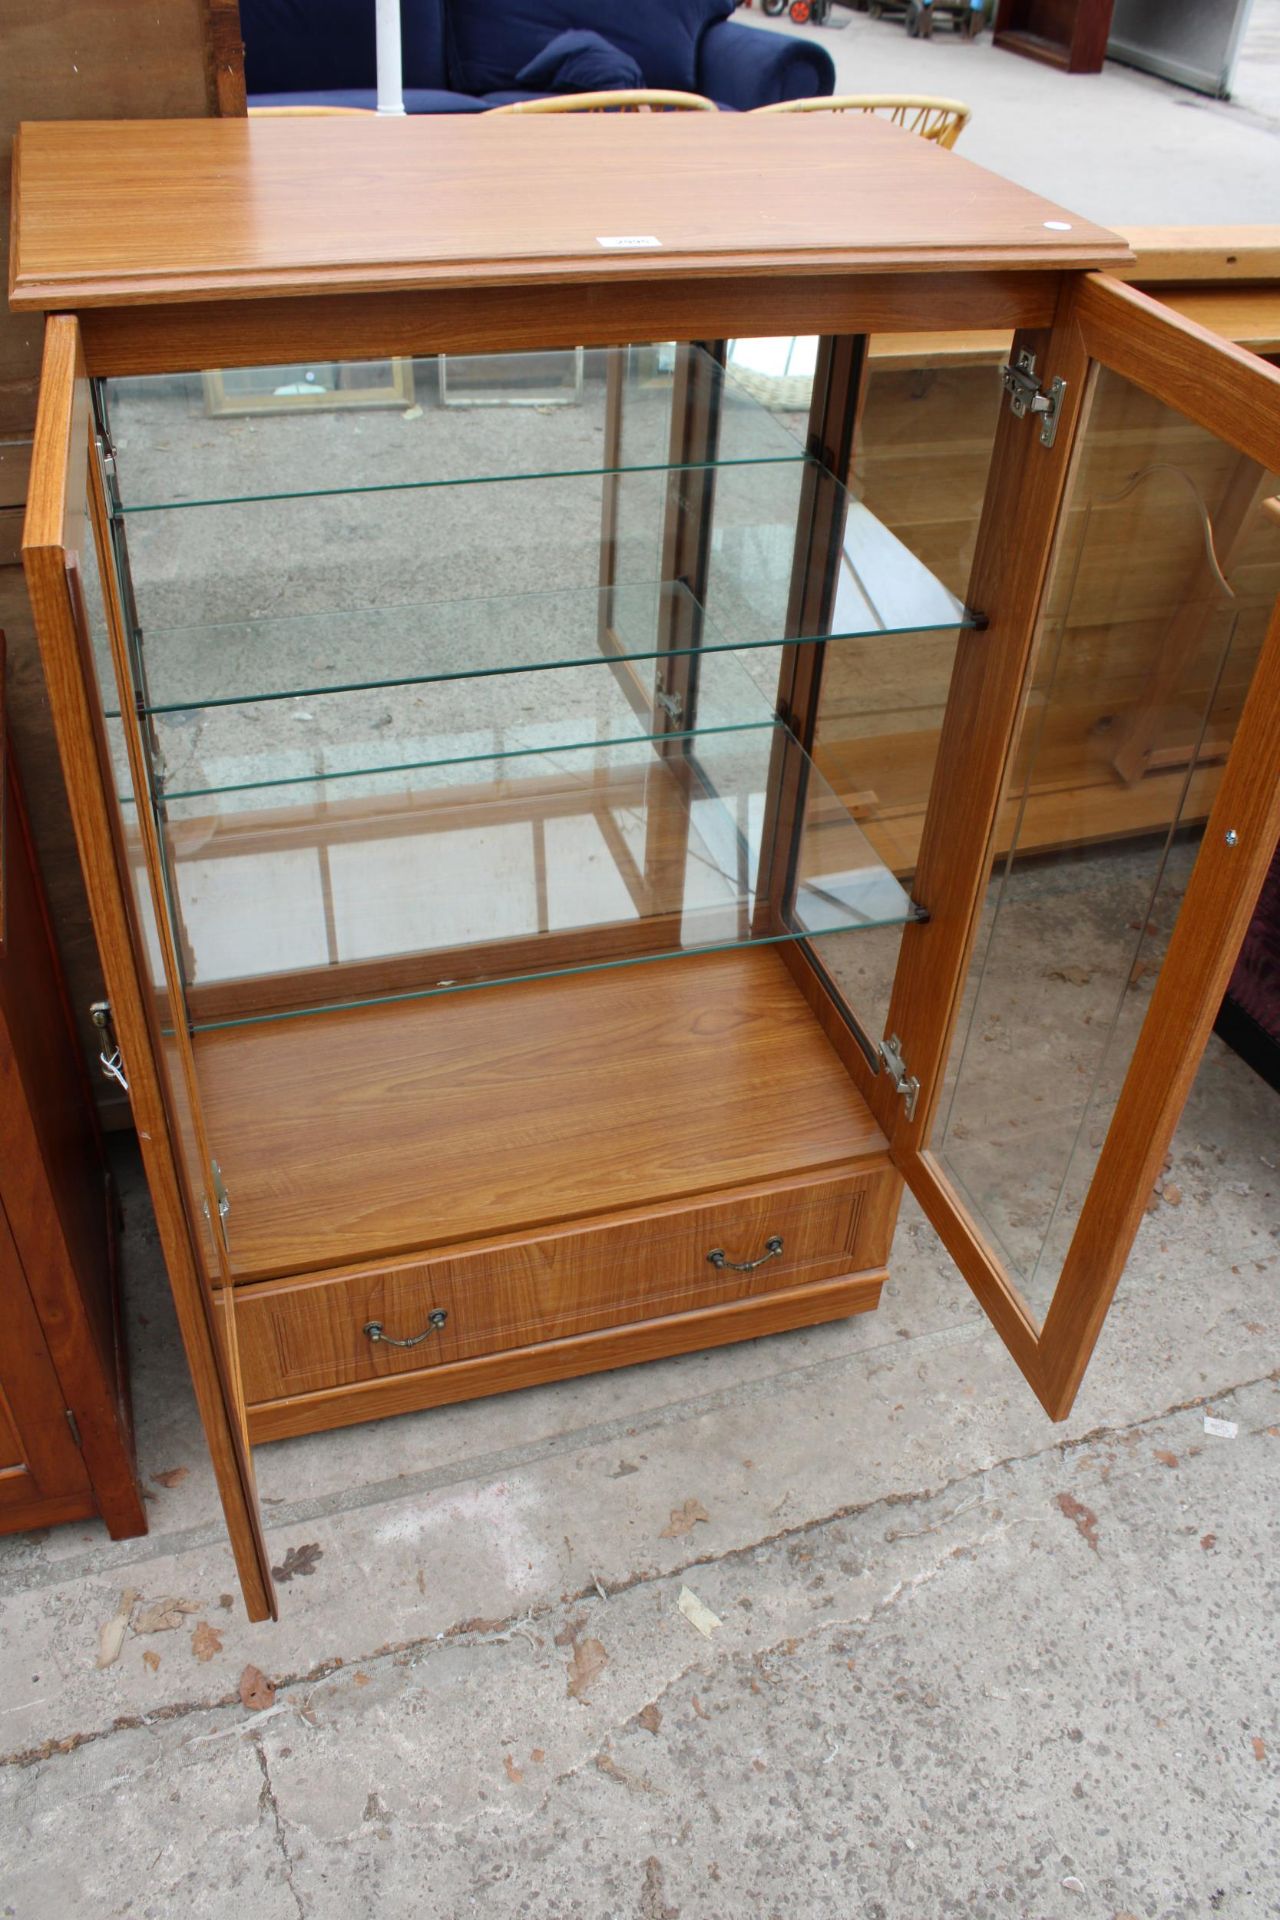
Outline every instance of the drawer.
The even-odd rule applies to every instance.
[[[257,1284],[236,1290],[235,1306],[244,1394],[249,1405],[371,1380],[800,1286],[884,1263],[893,1175],[864,1169],[857,1173],[745,1190],[692,1204],[443,1251],[375,1267]],[[364,1330],[376,1324],[386,1337],[374,1340]]]

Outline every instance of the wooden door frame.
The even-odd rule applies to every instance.
[[[1049,1309],[1041,1326],[928,1143],[983,903],[1016,719],[1049,578],[1050,543],[1078,454],[1075,431],[1082,395],[1097,366],[1109,368],[1267,469],[1280,467],[1280,371],[1123,283],[1095,274],[1082,277],[1039,360],[1043,375],[1067,378],[1066,443],[1047,458],[1029,424],[1001,415],[969,601],[980,608],[1001,564],[1002,511],[1021,499],[1017,550],[1003,561],[1004,577],[986,634],[961,639],[917,872],[918,897],[936,916],[926,928],[908,927],[889,1020],[922,1084],[914,1120],[900,1113],[890,1131],[891,1155],[1051,1419],[1063,1420],[1070,1412],[1202,1055],[1280,832],[1280,600],[1272,617],[1188,887]],[[946,905],[940,917],[932,873],[949,850],[960,877],[940,876]],[[979,641],[1002,640],[1009,656],[985,676]],[[970,859],[986,817],[986,848],[977,864]],[[1018,428],[1026,429],[1022,455],[1012,445]],[[965,876],[979,881],[964,901]],[[996,779],[997,745],[1005,754]]]
[[[244,1427],[244,1415],[226,1370],[187,1210],[182,1174],[172,1146],[149,1013],[142,994],[143,961],[118,868],[112,809],[99,741],[101,722],[93,696],[76,602],[74,560],[93,536],[87,513],[91,420],[89,388],[77,321],[70,315],[51,315],[47,322],[23,552],[65,782],[116,1031],[128,1070],[130,1097],[186,1353],[250,1620],[276,1618],[275,1598]]]

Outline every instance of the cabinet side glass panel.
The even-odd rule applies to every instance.
[[[1037,1314],[1046,1309],[1136,1043],[1280,584],[1280,521],[1272,507],[1280,480],[1124,380],[1100,368],[1065,516],[987,904],[949,1075],[937,1145],[948,1170],[997,1242]],[[1212,1062],[1245,1100],[1273,1095],[1223,1051]],[[1151,1197],[1154,1210],[1182,1198],[1175,1168]]]
[[[885,334],[870,339],[849,484],[875,528],[893,540],[905,561],[896,570],[900,580],[916,567],[961,603],[968,588],[1002,393],[996,348],[972,357],[944,336],[933,343]],[[850,638],[825,647],[813,757],[823,775],[899,883],[911,890],[954,662],[958,627],[916,633],[907,647],[887,647],[880,635]],[[883,1036],[898,958],[901,931],[886,928],[854,941],[842,935],[825,943],[816,956],[849,1008],[871,1052]]]
[[[182,1061],[178,1027],[187,1017],[167,978],[139,821],[139,806],[150,805],[150,797],[135,792],[122,721],[115,717],[104,720],[105,736],[124,858],[124,875],[139,949],[139,981],[150,1002],[152,1033],[161,1093],[170,1121],[170,1135],[182,1164],[185,1205],[195,1247],[207,1281],[215,1285],[219,1276],[219,1260],[209,1215],[202,1203],[208,1187],[208,1171],[202,1165]],[[99,557],[91,538],[79,558],[79,575],[89,627],[90,650],[97,693],[105,712],[119,705],[119,696],[111,654]]]

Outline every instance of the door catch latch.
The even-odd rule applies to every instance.
[[[90,1004],[90,1016],[101,1037],[99,1060],[104,1077],[117,1083],[124,1091],[129,1092],[129,1084],[123,1068],[122,1056],[114,1032],[110,1004],[104,1000]]]

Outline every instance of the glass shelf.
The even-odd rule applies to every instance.
[[[482,761],[493,770],[510,758],[751,729],[773,725],[778,678],[777,655],[762,649],[745,653],[711,652],[700,661],[696,695],[662,704],[659,671],[654,661],[601,674],[594,665],[566,669],[549,682],[540,672],[380,688],[310,700],[278,701],[153,715],[149,723],[157,749],[156,788],[161,805],[200,800],[209,813],[275,806],[286,790],[353,793],[361,782],[381,792],[447,783],[459,766]],[[118,767],[123,768],[121,721],[107,723]]]
[[[795,461],[803,457],[804,413],[794,414],[801,437],[701,348],[663,345],[358,363],[334,363],[110,380],[105,383],[125,515],[295,498],[397,492],[445,485],[668,468],[672,463],[673,406],[688,407],[693,420],[719,416],[714,453],[689,459],[689,467]]]
[[[898,924],[919,916],[908,896],[784,726],[773,723],[714,735],[605,745],[439,767],[433,783],[407,788],[399,774],[341,776],[278,791],[272,808],[211,812],[203,800],[171,801],[163,828],[193,1029],[205,1029],[715,950]]]
[[[608,662],[770,646],[788,642],[946,631],[971,623],[961,604],[893,533],[823,469],[808,463],[717,472],[716,521],[701,600],[683,579],[654,581],[655,540],[618,544],[618,557],[633,577],[606,588],[590,585],[407,600],[400,605],[324,605],[279,616],[263,606],[248,617],[185,619],[192,597],[212,612],[221,598],[251,599],[264,581],[255,571],[238,586],[232,576],[236,541],[216,543],[207,578],[164,545],[153,556],[145,541],[131,540],[147,685],[143,711],[160,714]],[[548,533],[552,552],[543,554],[539,531],[521,548],[508,515],[494,526],[427,543],[427,551],[464,552],[466,579],[518,581],[530,573],[568,580],[600,572],[599,506],[581,538],[573,524],[575,501],[562,497]],[[825,605],[797,613],[792,596],[793,543],[802,487],[812,492],[814,513],[838,515],[844,531],[842,561]],[[285,555],[294,598],[324,601],[343,586],[341,559],[328,573],[327,551],[349,552],[353,529],[308,528],[306,540],[281,523],[266,568],[277,575]],[[382,529],[377,537],[403,550],[425,533]]]

